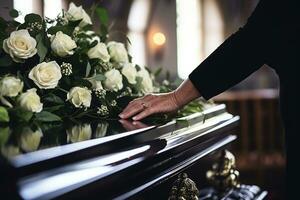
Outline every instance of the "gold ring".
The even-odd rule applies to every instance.
[[[141,104],[143,107],[143,109],[145,109],[149,107],[145,104],[147,103],[142,102]]]

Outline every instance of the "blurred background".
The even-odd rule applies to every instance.
[[[134,0],[73,0],[74,4],[81,5],[89,12],[95,3],[108,9],[110,19],[110,39],[126,43],[129,52],[133,57],[133,62],[140,65],[146,65],[154,71],[158,69],[164,68],[159,79],[164,79],[167,71],[172,80],[185,79],[192,70],[196,67],[226,39],[240,27],[244,25],[257,4],[259,0]],[[214,98],[215,103],[226,103],[229,113],[242,116],[238,134],[238,140],[233,147],[233,151],[237,157],[238,168],[241,173],[242,182],[248,184],[256,184],[269,191],[269,199],[284,199],[285,187],[285,180],[284,135],[278,108],[278,79],[274,71],[267,66],[263,67],[239,84]],[[0,0],[1,17],[9,18],[8,10],[14,8],[20,11],[23,16],[32,12],[40,14],[50,18],[55,18],[62,9],[67,9],[70,1],[66,0]],[[94,24],[95,31],[99,30],[98,23]],[[213,76],[210,81],[215,81]],[[128,36],[130,43],[126,40]]]

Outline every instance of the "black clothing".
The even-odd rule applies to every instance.
[[[284,1],[274,0],[261,0],[243,28],[240,28],[236,33],[231,36],[206,59],[189,75],[189,78],[205,99],[209,99],[218,94],[233,86],[244,79],[263,65],[266,64],[275,69],[280,79],[280,97],[282,117],[284,122],[286,138],[287,168],[287,179],[289,184],[296,178],[296,170],[300,170],[299,165],[297,160],[300,156],[300,132],[297,128],[297,123],[300,117],[297,117],[300,109],[300,88],[300,77],[298,73],[300,66],[300,8],[297,0],[288,0]],[[294,191],[289,191],[290,184],[288,190],[289,194]]]

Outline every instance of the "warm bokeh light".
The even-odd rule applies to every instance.
[[[166,38],[164,34],[160,32],[158,32],[154,34],[153,37],[153,41],[155,45],[160,46],[164,45],[166,41]]]

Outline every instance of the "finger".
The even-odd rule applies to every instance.
[[[148,104],[146,105],[150,106],[150,102],[149,104],[148,101],[152,101],[153,97],[153,95],[149,95],[147,96],[133,100],[132,103],[128,104],[126,108],[121,112],[119,116],[124,119],[132,116],[138,112],[139,112],[144,109],[144,105],[143,107],[142,102]]]
[[[120,117],[132,109],[132,107],[136,105],[136,101],[131,101],[123,110],[119,115]]]
[[[155,110],[153,108],[149,108],[141,112],[132,118],[133,120],[137,121],[142,119],[146,117],[155,113]]]
[[[127,109],[122,112],[119,116],[123,119],[126,119],[140,112],[145,108],[140,104],[134,103],[136,104],[132,104],[132,106],[131,106]]]
[[[125,113],[129,111],[133,108],[136,107],[137,104],[141,104],[141,102],[140,98],[138,99],[136,99],[132,101],[127,105],[125,109],[124,108],[121,114]]]
[[[146,105],[150,105],[150,104],[146,102],[151,101],[156,97],[153,95],[149,94],[143,97],[138,98],[130,102],[126,107],[118,116],[124,119],[128,118],[137,113],[141,111],[141,109],[144,109],[143,105],[141,108],[142,102],[148,104]],[[133,111],[137,111],[131,115],[129,114],[133,112]],[[136,110],[137,107],[140,110]]]
[[[130,104],[128,105],[127,105],[119,115],[122,119],[123,118],[125,114],[129,112],[132,108],[132,105]]]

